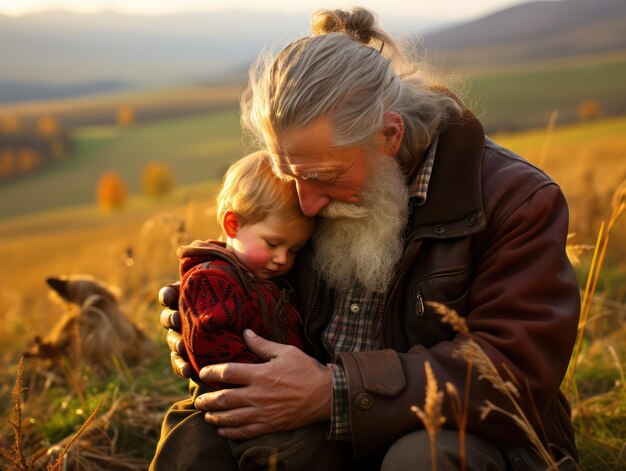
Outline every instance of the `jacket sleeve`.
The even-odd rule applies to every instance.
[[[565,252],[568,218],[567,204],[559,188],[554,183],[543,183],[519,199],[509,198],[505,207],[490,207],[491,217],[486,230],[476,241],[474,271],[469,288],[469,307],[465,315],[471,338],[481,347],[505,380],[510,379],[507,369],[514,375],[520,394],[519,402],[525,414],[541,435],[539,420],[558,401],[559,387],[567,368],[577,330],[579,310],[579,292],[574,274]],[[340,361],[348,376],[351,427],[355,452],[359,456],[387,446],[399,437],[423,426],[410,409],[414,404],[424,409],[426,384],[425,361],[429,362],[435,374],[439,390],[446,391],[446,383],[452,383],[462,399],[466,388],[470,387],[467,431],[513,448],[525,437],[511,418],[499,412],[492,412],[481,421],[481,409],[488,401],[516,414],[509,400],[486,379],[481,379],[476,365],[472,366],[470,382],[466,384],[468,361],[455,353],[466,336],[458,335],[428,348],[416,344],[405,353],[389,350],[340,354]],[[443,402],[444,427],[457,427],[449,396],[445,394]]]
[[[203,367],[210,364],[226,362],[257,363],[261,360],[248,349],[242,337],[243,330],[248,327],[257,314],[249,298],[237,281],[224,271],[210,266],[205,268],[201,267],[192,268],[182,279],[180,299],[180,308],[183,338],[192,364],[197,373]]]

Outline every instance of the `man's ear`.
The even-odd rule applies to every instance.
[[[222,224],[224,231],[229,238],[235,238],[239,228],[238,215],[231,211],[226,211],[223,216]]]
[[[394,156],[398,153],[404,134],[404,122],[400,114],[396,112],[390,111],[384,114],[383,119],[383,127],[382,134],[384,142],[383,147],[386,154]]]

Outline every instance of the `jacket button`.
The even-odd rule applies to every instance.
[[[363,410],[367,410],[372,407],[373,402],[372,397],[367,393],[362,392],[357,395],[355,401],[358,407]]]
[[[435,233],[440,234],[442,234],[446,232],[447,230],[447,226],[443,224],[437,224],[434,229]]]
[[[475,214],[471,214],[473,215],[468,216],[466,220],[466,224],[469,228],[477,224],[478,218]]]

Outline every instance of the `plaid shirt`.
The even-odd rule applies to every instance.
[[[368,351],[379,350],[383,348],[381,320],[385,302],[385,294],[368,291],[358,286],[340,291],[334,302],[332,318],[323,333],[322,340],[325,349],[333,358],[337,353],[349,351]],[[345,440],[351,440],[351,431],[349,417],[349,398],[346,374],[340,366],[334,363],[329,363],[333,379],[333,399],[330,431],[328,435],[328,439]],[[416,198],[418,206],[425,203],[436,151],[438,138],[435,138],[426,151],[423,162],[411,187],[409,194],[411,198]]]

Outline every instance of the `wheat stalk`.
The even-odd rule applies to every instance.
[[[491,411],[496,411],[504,414],[513,420],[526,435],[541,457],[548,465],[550,469],[554,469],[558,470],[558,466],[550,452],[542,442],[536,432],[518,401],[520,394],[518,388],[510,381],[503,379],[487,355],[475,341],[468,339],[462,343],[461,347],[454,353],[454,357],[462,357],[474,363],[479,373],[479,379],[485,379],[491,383],[494,388],[506,396],[515,409],[515,413],[506,410],[495,405],[486,399],[485,406],[481,407],[481,419],[484,420]],[[507,369],[507,370],[512,377],[512,373]]]
[[[94,410],[86,420],[80,428],[65,445],[61,451],[55,463],[47,465],[47,471],[62,471],[64,467],[65,461],[65,456],[70,448],[78,439],[82,434],[94,421],[96,417],[106,398],[106,395],[103,396],[99,403]]]
[[[564,383],[565,394],[569,396],[572,386],[575,370],[577,366],[583,337],[600,273],[606,253],[607,248],[611,231],[614,225],[626,209],[626,180],[619,185],[614,193],[612,201],[612,210],[607,222],[603,221],[599,230],[589,271],[581,305],[580,316],[577,337],[569,368]]]
[[[457,332],[462,334],[469,335],[470,332],[465,319],[460,316],[457,312],[441,303],[430,301],[426,302],[426,304],[433,309],[436,313],[440,315],[442,321],[450,325]]]
[[[423,410],[417,406],[412,406],[411,411],[415,413],[422,422],[428,434],[430,442],[431,458],[431,470],[436,471],[436,437],[441,427],[446,420],[442,413],[442,406],[444,394],[443,391],[439,391],[435,375],[429,362],[425,360],[426,388],[426,394],[424,408]]]
[[[570,233],[567,237],[566,249],[566,253],[572,265],[576,266],[580,264],[582,254],[587,251],[592,250],[594,246],[586,244],[573,244],[568,242],[575,237],[575,233]]]
[[[540,169],[544,168],[548,152],[551,142],[555,126],[559,111],[554,109],[549,115],[547,127],[546,132],[546,137],[543,145],[540,152],[537,165]]]
[[[485,419],[491,411],[497,411],[503,413],[512,419],[528,437],[531,443],[537,450],[544,461],[553,469],[559,469],[552,455],[542,442],[519,404],[520,393],[517,385],[511,381],[503,379],[491,360],[480,346],[471,337],[466,321],[455,311],[440,303],[429,302],[428,304],[441,316],[442,321],[451,325],[454,330],[465,335],[466,339],[461,342],[459,348],[454,352],[453,357],[465,359],[468,364],[464,401],[462,405],[457,391],[453,384],[447,383],[446,388],[451,399],[453,413],[459,425],[459,442],[464,441],[465,430],[467,419],[467,412],[469,401],[469,386],[472,366],[475,365],[479,373],[479,380],[485,379],[491,383],[493,387],[507,397],[514,407],[517,413],[515,414],[498,407],[489,401],[485,401],[485,405],[481,407],[481,419]],[[515,377],[506,364],[502,365],[512,380],[516,381]],[[461,470],[464,469],[465,464],[463,459]],[[464,443],[461,451],[464,458]]]
[[[23,389],[24,357],[22,356],[17,366],[16,379],[14,387],[11,395],[14,406],[12,419],[1,418],[10,425],[14,433],[14,442],[9,453],[3,449],[0,449],[0,454],[12,463],[15,468],[20,471],[26,471],[32,469],[32,462],[27,461],[23,451],[22,436],[22,425],[21,397]]]

